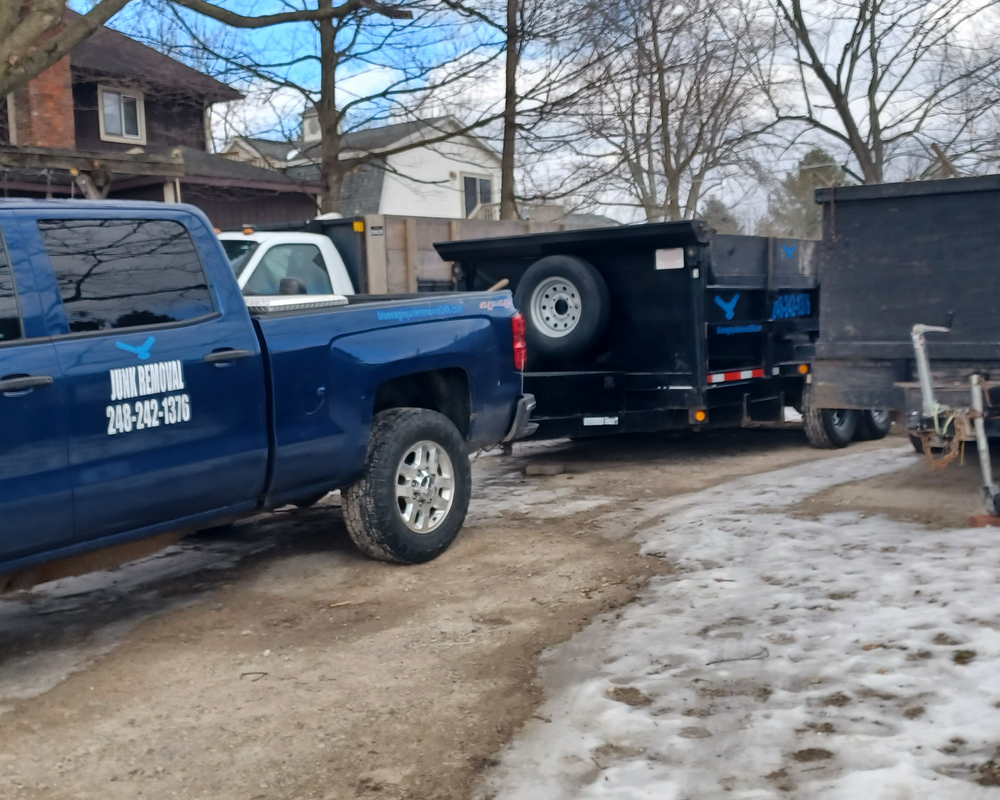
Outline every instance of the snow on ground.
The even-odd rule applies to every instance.
[[[510,470],[499,456],[501,450],[495,449],[475,456],[473,463],[482,470],[476,477],[466,525],[487,524],[505,516],[520,514],[534,520],[553,520],[592,510],[614,502],[614,498],[594,495],[581,498],[575,487],[540,488],[536,479],[525,479],[519,470]],[[518,454],[522,456],[543,454],[548,450],[564,444],[566,440],[550,440],[542,442],[518,443]]]
[[[1000,570],[996,529],[931,531],[916,525],[845,512],[815,520],[792,517],[790,507],[828,486],[882,474],[912,464],[912,453],[885,450],[828,460],[748,478],[655,505],[642,537],[644,550],[677,563],[677,574],[652,583],[638,602],[602,620],[545,657],[541,671],[549,699],[505,753],[479,794],[499,800],[613,799],[618,800],[706,800],[712,798],[823,798],[827,800],[920,800],[924,798],[998,798],[1000,790],[976,784],[1000,743]]]

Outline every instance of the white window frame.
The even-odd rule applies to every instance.
[[[460,196],[461,210],[463,218],[472,219],[481,207],[486,204],[481,202],[479,180],[490,180],[490,191],[491,195],[489,205],[494,205],[496,181],[493,175],[486,173],[460,172]],[[477,205],[473,212],[471,217],[465,217],[465,178],[475,178],[477,182],[476,185],[476,193]]]
[[[119,87],[98,85],[98,114],[100,138],[103,141],[139,145],[146,145],[146,129],[144,105],[144,93],[135,90]],[[135,137],[122,135],[108,134],[105,129],[104,107],[104,96],[106,92],[137,99],[137,109],[139,136]],[[124,131],[124,114],[122,118]]]

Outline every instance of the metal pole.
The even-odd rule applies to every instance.
[[[935,417],[938,406],[934,393],[933,382],[927,348],[927,343],[924,334],[928,332],[949,332],[949,328],[916,324],[912,328],[911,339],[914,347],[915,357],[921,389],[923,413],[924,417]]]
[[[993,481],[991,459],[988,440],[985,431],[985,422],[983,417],[984,405],[980,375],[974,374],[970,378],[972,407],[975,412],[974,425],[982,479],[982,493],[989,514],[994,515],[998,513],[996,499],[1000,490]]]

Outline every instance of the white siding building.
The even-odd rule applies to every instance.
[[[491,219],[496,215],[500,186],[500,155],[485,141],[469,133],[460,133],[462,125],[451,116],[400,123],[347,133],[342,140],[344,158],[369,155],[376,158],[347,177],[343,186],[341,214],[384,214],[459,219],[470,218]],[[228,141],[222,152],[231,159],[251,162],[283,170],[293,177],[305,181],[318,181],[319,130],[314,111],[310,110],[303,118],[304,139],[298,143],[282,143],[242,137]]]

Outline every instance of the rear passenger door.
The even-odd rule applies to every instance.
[[[37,322],[38,304],[29,263],[20,248],[15,219],[0,213],[0,379],[0,563],[69,544],[73,541],[72,499],[68,469],[63,383],[53,344],[44,337],[42,328],[33,332],[40,338],[27,338],[24,321],[29,314]],[[16,276],[12,256],[18,259],[19,270]]]
[[[41,244],[35,272],[49,275],[50,318],[59,319],[62,329],[53,339],[67,387],[68,439],[77,539],[89,540],[172,522],[216,509],[252,508],[265,478],[267,455],[265,384],[259,345],[246,311],[223,314],[188,229],[174,219],[40,219],[34,227]]]

